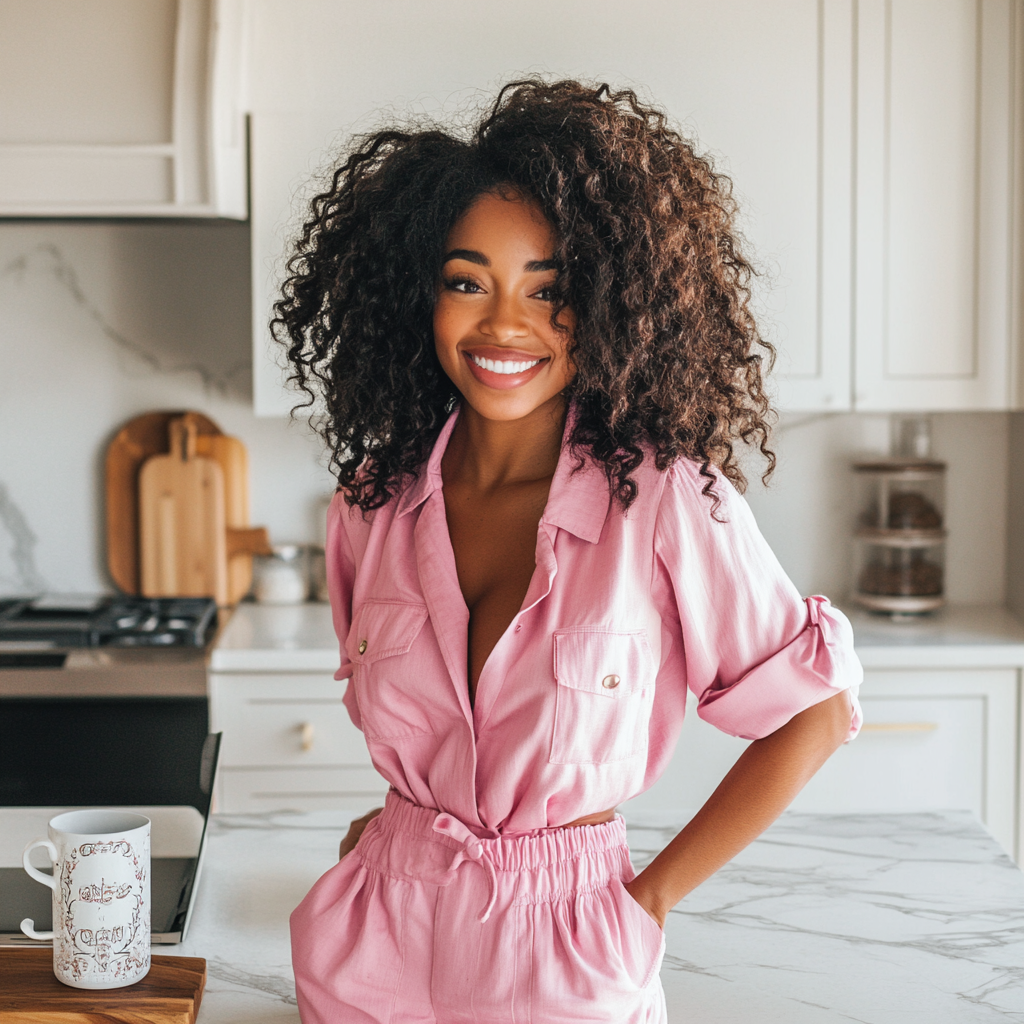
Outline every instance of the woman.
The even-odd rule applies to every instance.
[[[848,622],[822,598],[801,599],[767,547],[734,485],[744,485],[732,448],[737,440],[758,446],[771,462],[760,359],[770,354],[747,308],[749,267],[737,248],[728,182],[631,92],[530,79],[508,85],[468,140],[438,130],[384,131],[363,140],[313,204],[275,320],[299,382],[324,408],[322,427],[341,486],[329,513],[328,575],[349,709],[390,789],[385,808],[353,823],[338,865],[324,874],[292,916],[293,963],[304,1022],[664,1021],[666,1008],[658,976],[667,911],[762,832],[859,722],[852,688],[861,680]],[[698,714],[721,729],[754,740],[700,812],[645,870],[634,876],[616,805],[649,787],[664,771],[682,723],[687,687],[699,697]]]

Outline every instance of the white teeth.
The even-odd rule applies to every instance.
[[[482,358],[471,354],[471,358],[476,365],[495,373],[507,375],[521,373],[538,364],[542,360],[524,361],[501,361]]]

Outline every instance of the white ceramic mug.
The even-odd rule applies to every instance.
[[[58,815],[48,823],[48,839],[35,840],[25,847],[22,864],[31,877],[52,889],[53,931],[37,932],[31,919],[21,921],[21,930],[31,939],[53,939],[53,970],[58,980],[74,988],[107,989],[128,986],[143,978],[150,969],[151,896],[150,891],[150,820],[141,814],[115,810],[77,810]],[[30,852],[37,847],[46,847],[54,866],[52,877],[30,865]]]

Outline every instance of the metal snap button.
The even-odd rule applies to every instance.
[[[602,685],[604,688],[613,689],[619,686],[621,681],[619,676],[615,674],[609,674],[602,679]]]
[[[363,639],[359,644],[358,649],[360,655],[365,654],[368,646],[367,640]]]

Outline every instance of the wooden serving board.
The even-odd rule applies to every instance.
[[[197,455],[195,426],[182,419],[171,421],[171,449],[169,454],[151,456],[142,466],[139,476],[139,528],[141,593],[147,597],[181,596],[194,597],[213,596],[221,607],[228,604],[224,474],[217,460]]]
[[[197,433],[197,451],[202,452],[201,440],[222,435],[219,427],[207,417],[197,412],[168,411],[149,413],[136,417],[124,425],[111,441],[106,454],[106,523],[108,567],[115,583],[125,593],[140,594],[138,476],[143,463],[151,456],[169,452],[169,424],[172,419],[185,417],[195,425]]]
[[[106,526],[108,567],[116,585],[127,594],[141,593],[139,526],[140,514],[138,484],[142,465],[149,457],[168,453],[170,449],[170,423],[181,418],[196,429],[196,455],[217,461],[223,474],[227,557],[227,604],[234,604],[248,591],[252,577],[252,555],[269,553],[269,542],[265,528],[249,526],[249,489],[247,453],[241,440],[223,434],[212,420],[199,412],[167,411],[143,414],[124,424],[111,441],[106,456]]]
[[[53,974],[51,948],[39,949],[0,949],[0,1024],[195,1024],[206,982],[206,959],[160,955],[153,956],[149,973],[141,981],[125,988],[106,990],[82,990],[63,985]]]

